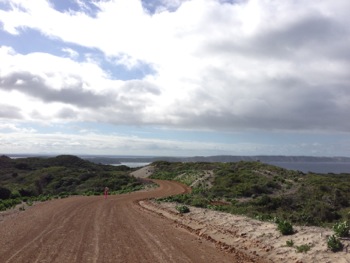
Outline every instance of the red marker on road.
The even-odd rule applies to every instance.
[[[105,187],[104,192],[104,198],[107,199],[109,188],[107,187]]]

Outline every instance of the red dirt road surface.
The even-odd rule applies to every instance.
[[[137,201],[145,198],[158,197],[187,192],[189,188],[176,182],[158,181],[159,187],[152,190],[121,195],[110,196],[105,200],[103,196],[96,196],[86,197],[82,196],[50,201],[38,204],[14,216],[7,216],[0,224],[0,263],[26,262],[30,263],[57,262],[61,263],[78,262],[99,262],[103,263],[110,262],[153,262],[212,262],[252,262],[242,256],[221,251],[212,243],[193,234],[181,228],[177,228],[174,222],[140,207]]]

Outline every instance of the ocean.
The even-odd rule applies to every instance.
[[[326,162],[318,161],[306,162],[296,161],[292,162],[274,161],[268,161],[264,162],[280,167],[291,170],[301,171],[305,173],[311,172],[327,174],[330,173],[338,174],[343,173],[350,173],[350,162],[340,162],[342,161],[334,162]],[[142,162],[142,156],[138,157],[139,156],[116,156],[119,158],[125,157],[130,158],[139,158],[138,162],[121,162],[121,164],[111,164],[114,165],[125,165],[131,168],[141,167],[150,164],[150,162]],[[19,158],[23,158],[37,156],[33,154],[25,154],[21,155],[17,154],[9,155],[8,156],[14,159]],[[90,156],[98,158],[101,156]],[[109,158],[108,156],[104,158]]]
[[[343,173],[350,173],[350,162],[268,162],[270,164],[290,170],[301,171],[305,173],[311,172],[316,173],[321,173],[325,174],[330,173],[338,174]],[[117,165],[125,165],[131,168],[141,167],[151,164],[148,162],[123,162],[120,164],[114,164]]]
[[[118,166],[123,165],[127,166],[131,168],[134,168],[146,166],[150,164],[149,162],[122,162],[119,164],[113,164],[111,165]]]
[[[325,174],[330,173],[338,174],[343,173],[349,173],[350,175],[350,162],[267,162],[270,164],[287,169],[301,171],[305,173],[311,172],[316,173],[321,173]]]

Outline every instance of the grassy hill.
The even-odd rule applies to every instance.
[[[348,217],[350,212],[350,174],[325,174],[305,173],[288,170],[259,162],[247,161],[224,163],[202,162],[187,163],[177,162],[157,161],[153,163],[155,171],[151,178],[176,180],[192,186],[193,190],[191,194],[182,195],[166,198],[166,200],[179,202],[200,207],[205,207],[237,214],[242,214],[263,220],[269,220],[275,217],[282,218],[302,225],[327,225]],[[14,159],[4,156],[0,156],[0,211],[23,201],[44,200],[59,196],[65,196],[75,194],[101,194],[106,186],[110,188],[112,192],[124,192],[141,188],[141,182],[128,174],[133,170],[125,166],[115,166],[96,164],[71,155],[63,155],[52,158],[26,158]]]
[[[130,191],[134,189],[140,188],[141,184],[136,178],[129,176],[131,169],[125,166],[114,166],[97,164],[69,155],[63,155],[51,158],[28,158],[12,159],[6,156],[0,156],[0,211],[22,201],[31,200],[43,200],[57,196],[65,196],[75,194],[101,194],[106,186],[110,188],[111,192],[121,192]]]
[[[305,174],[301,172],[288,170],[259,162],[250,162],[244,161],[233,163],[173,163],[160,161],[154,163],[155,171],[152,178],[176,180],[192,186],[194,191],[190,194],[169,197],[163,200],[179,202],[200,207],[206,207],[237,214],[242,214],[263,220],[270,220],[275,217],[288,220],[295,223],[305,225],[326,225],[342,219],[347,219],[350,211],[350,174],[319,174],[311,173]]]

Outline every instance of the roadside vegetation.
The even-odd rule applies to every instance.
[[[178,202],[184,204],[244,215],[261,220],[285,222],[280,224],[280,229],[291,235],[293,230],[291,224],[315,226],[331,226],[338,222],[349,220],[350,204],[350,174],[326,174],[304,173],[297,171],[292,171],[259,162],[248,162],[244,161],[233,163],[173,163],[162,161],[152,163],[156,170],[151,178],[160,179],[177,180],[192,187],[192,193],[168,197],[160,200]],[[344,224],[337,227],[341,229],[348,228]],[[206,180],[200,180],[210,173],[213,176],[207,176]]]
[[[26,158],[14,159],[4,156],[0,156],[0,211],[13,207],[18,204],[25,202],[29,205],[36,201],[45,201],[54,198],[61,198],[73,195],[98,195],[102,194],[105,187],[110,188],[110,194],[123,193],[137,190],[142,188],[142,181],[128,175],[133,170],[126,166],[116,166],[96,164],[71,155],[62,155],[52,158]]]

